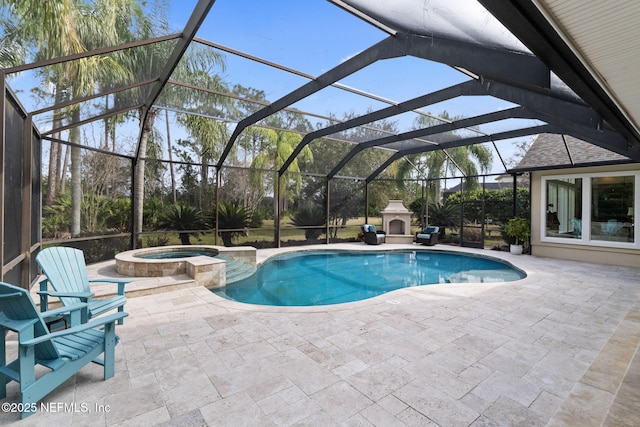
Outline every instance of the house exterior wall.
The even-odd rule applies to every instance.
[[[640,204],[640,164],[632,164],[601,167],[577,168],[531,172],[531,224],[532,228],[531,241],[531,254],[539,256],[604,264],[628,266],[640,266],[640,233],[634,222],[635,218],[631,218],[625,225],[629,231],[629,242],[611,242],[588,239],[588,235],[583,239],[562,239],[550,237],[546,228],[549,216],[549,210],[547,198],[547,182],[554,179],[560,179],[579,176],[589,181],[592,177],[621,176],[635,176],[635,193],[634,200],[635,212],[639,212]],[[590,200],[585,200],[583,204],[583,210],[590,210]],[[591,231],[590,217],[587,217],[588,225]],[[601,224],[594,223],[593,227]]]

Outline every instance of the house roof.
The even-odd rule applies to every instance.
[[[620,163],[628,163],[633,162],[630,158],[567,135],[543,133],[536,136],[526,153],[512,172],[546,169],[555,169],[559,168],[589,166]]]
[[[480,183],[481,187],[488,191],[492,190],[496,190],[513,189],[513,182],[485,182],[484,184]],[[458,192],[462,190],[462,184],[458,184],[454,186],[443,191],[444,194],[453,194]]]

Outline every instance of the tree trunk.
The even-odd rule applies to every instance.
[[[65,151],[64,162],[62,160],[62,146],[60,146],[57,157],[56,161],[59,168],[59,190],[60,194],[64,194],[66,190],[66,184],[67,176],[66,172],[69,166],[70,160],[70,148],[71,147],[67,146]]]
[[[48,182],[47,194],[45,201],[45,205],[49,206],[53,204],[56,196],[56,191],[58,184],[58,165],[57,161],[58,155],[60,148],[60,144],[56,142],[50,142],[50,148]],[[54,136],[58,139],[59,135],[57,132]]]
[[[72,214],[71,233],[72,237],[76,237],[80,235],[81,231],[81,212],[82,194],[81,157],[80,148],[71,145],[71,169],[72,191]],[[70,129],[69,134],[70,142],[79,143],[79,129],[75,127]],[[73,122],[78,122],[79,110],[74,110],[72,117]]]
[[[60,157],[61,145],[56,142],[51,142],[50,145],[49,168],[48,183],[47,193],[45,201],[45,205],[52,205],[56,197],[59,186],[58,176],[60,165]],[[57,110],[54,112],[52,125],[53,129],[59,128],[62,125],[60,116],[61,112]],[[56,105],[62,102],[63,91],[58,88],[55,95],[55,103]],[[60,138],[60,133],[56,132],[53,136],[58,139]]]
[[[232,240],[232,233],[230,232],[221,232],[220,234],[222,238],[224,246],[226,247],[230,247],[233,245]]]
[[[168,110],[165,110],[167,137],[167,143],[169,162],[171,180],[172,196],[173,204],[177,203],[176,184],[174,166],[172,156],[172,147],[170,134],[170,130]]]
[[[179,237],[182,245],[191,245],[189,233],[179,233]]]
[[[149,110],[145,121],[142,126],[138,152],[139,154],[134,175],[135,182],[134,195],[134,207],[133,230],[136,235],[142,232],[143,218],[144,195],[145,179],[145,161],[148,139],[153,127],[157,112],[154,110]]]

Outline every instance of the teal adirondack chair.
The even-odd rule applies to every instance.
[[[30,295],[26,290],[0,282],[0,379],[0,399],[6,397],[6,386],[12,380],[20,383],[21,419],[34,413],[38,402],[90,362],[98,363],[104,366],[104,380],[111,378],[115,371],[115,347],[117,340],[115,333],[115,323],[126,317],[127,313],[114,313],[86,323],[80,323],[81,311],[87,311],[87,303],[82,303],[73,307],[64,307],[45,313],[39,313]],[[64,312],[70,313],[71,328],[50,334],[45,323],[45,316],[58,316]],[[6,362],[6,334],[8,330],[18,333],[18,345],[17,358],[9,363]],[[43,374],[40,368],[36,379],[36,364],[51,369]]]
[[[42,311],[48,311],[48,297],[57,297],[64,306],[74,305],[85,301],[88,305],[88,318],[82,322],[116,308],[119,312],[123,312],[126,301],[124,287],[130,280],[102,278],[90,280],[88,279],[86,266],[83,251],[67,247],[51,247],[42,250],[36,257],[36,261],[47,277],[40,282],[40,302]],[[101,283],[99,282],[118,284],[117,295],[108,299],[92,300],[93,294],[90,288],[90,283]],[[54,291],[48,290],[49,283]]]

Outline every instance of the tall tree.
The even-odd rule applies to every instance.
[[[194,47],[190,47],[174,71],[172,78],[180,81],[205,88],[213,81],[218,81],[217,72],[224,70],[224,60],[222,55],[212,49]],[[147,155],[147,144],[157,116],[160,110],[152,107],[147,113],[145,122],[141,124],[141,130],[138,151],[138,159],[135,171],[135,178],[134,197],[137,201],[134,214],[134,233],[142,232],[144,206],[145,172],[145,159]],[[164,44],[156,46],[146,46],[143,53],[137,53],[131,65],[135,75],[142,76],[149,72],[149,68],[159,70],[164,65],[173,45]],[[204,92],[176,87],[166,87],[159,101],[160,104],[186,106],[203,103]],[[154,34],[146,34],[145,37],[150,37]],[[139,112],[142,119],[142,108]],[[219,87],[214,87],[210,89],[219,89]],[[153,28],[148,28],[151,33]]]
[[[190,110],[198,114],[178,114],[177,119],[189,133],[190,137],[188,144],[197,157],[200,164],[200,208],[204,209],[203,202],[203,193],[207,192],[207,188],[210,183],[209,171],[211,166],[219,157],[228,139],[228,124],[218,118],[226,116],[229,109],[234,107],[231,98],[221,96],[204,91],[183,90],[177,87],[175,98],[180,97],[182,103],[186,104]],[[218,53],[208,48],[200,48],[196,47],[189,51],[186,59],[174,74],[175,78],[206,89],[221,92],[229,92],[213,64],[224,66]]]
[[[35,0],[1,0],[0,4],[8,9],[10,20],[16,24],[5,27],[6,40],[14,46],[22,46],[25,54],[21,59],[26,60],[26,52],[31,52],[33,59],[47,59],[82,52],[83,48],[80,38],[76,31],[74,20],[81,3],[73,0],[62,0],[43,2]],[[64,100],[63,95],[70,85],[70,78],[75,72],[71,63],[68,63],[47,68],[45,75],[40,75],[44,82],[55,85],[55,101],[60,102]],[[50,159],[48,183],[48,195],[45,202],[52,203],[55,196],[58,169],[56,160],[58,156],[59,145],[52,142],[50,150]],[[54,114],[54,127],[61,123],[61,113],[57,110]],[[14,54],[13,59],[17,59]]]
[[[83,2],[76,0],[62,0],[42,2],[32,1],[3,0],[3,5],[8,5],[18,21],[17,27],[21,29],[23,39],[29,42],[35,50],[35,59],[46,59],[84,52],[85,48],[78,30],[78,21],[90,15],[86,13],[87,5]],[[95,62],[91,57],[75,61],[71,61],[45,68],[39,70],[44,81],[55,84],[56,101],[61,99],[59,95],[65,92],[74,96],[84,94],[91,84],[91,77],[96,71]],[[80,234],[80,217],[81,191],[78,177],[72,180],[72,217],[71,232],[73,236]],[[72,161],[79,161],[79,152],[72,152]],[[55,180],[50,176],[49,185],[55,185]],[[75,137],[77,133],[71,132],[69,138]]]
[[[268,169],[278,171],[291,154],[302,138],[298,133],[288,132],[280,130],[271,130],[266,132],[268,132],[270,146],[256,156],[253,161],[252,167],[256,169],[253,173],[253,184],[258,188],[265,188],[265,186],[276,185],[275,179],[265,176],[262,171]],[[302,180],[300,175],[296,173],[300,171],[297,159],[290,164],[288,171],[293,173],[287,176],[281,177],[280,187],[283,191],[287,191],[288,197],[279,196],[281,210],[286,209],[287,200],[299,193],[302,185]],[[312,154],[308,146],[304,148],[299,157],[308,161],[311,160]],[[276,198],[273,203],[279,203]],[[275,177],[275,172],[271,176]]]
[[[273,134],[270,129],[255,126],[251,126],[243,131],[239,137],[229,157],[228,163],[245,168],[250,168],[258,154],[269,148]],[[225,200],[242,200],[242,204],[253,213],[259,210],[265,194],[263,185],[253,185],[251,177],[239,169],[225,169],[224,176],[227,181],[233,182],[234,186],[226,186],[221,194],[227,196]],[[268,103],[265,92],[258,89],[236,85],[231,92],[239,97],[234,104],[234,108],[229,112],[234,120],[239,120],[252,114]]]
[[[203,203],[210,202],[206,196],[203,201],[204,192],[206,193],[210,183],[209,171],[211,166],[218,157],[224,147],[224,143],[228,138],[227,128],[225,124],[217,120],[206,117],[191,115],[180,115],[178,120],[185,126],[189,133],[191,139],[185,140],[180,140],[181,145],[192,152],[196,157],[195,162],[200,165],[200,183],[198,191],[199,195],[199,208],[204,210]]]
[[[41,60],[86,52],[95,46],[103,46],[105,42],[115,42],[119,39],[117,32],[107,17],[120,16],[122,5],[126,10],[140,3],[135,0],[97,0],[92,3],[80,0],[52,0],[44,2],[33,0],[1,0],[2,6],[8,7],[20,30],[19,36],[34,54],[34,60]],[[56,103],[94,93],[97,84],[106,73],[112,76],[121,72],[121,68],[110,57],[100,56],[94,56],[38,69],[41,79],[46,83],[54,86],[54,95]],[[80,163],[81,159],[79,148],[73,146],[71,150],[72,170],[72,220],[71,235],[80,235],[81,191]],[[60,155],[52,143],[50,171],[48,182],[51,192],[48,199],[52,199],[55,194],[57,163],[54,159]],[[69,107],[69,114],[59,111],[54,112],[54,127],[60,125],[64,117],[68,117],[71,123],[77,122],[80,116],[78,106]],[[69,133],[69,141],[77,144],[81,143],[79,129],[74,128]]]
[[[476,188],[478,184],[477,176],[481,173],[486,173],[491,166],[493,159],[492,152],[483,145],[478,144],[474,145],[457,147],[444,150],[439,150],[407,156],[411,162],[401,162],[398,166],[398,177],[409,177],[416,166],[421,176],[431,180],[435,183],[429,196],[430,200],[436,203],[440,201],[441,185],[441,178],[445,178],[449,174],[458,174],[462,173],[465,177],[465,187],[471,189]],[[424,115],[416,119],[414,123],[414,128],[419,129],[439,124],[443,121],[433,117]],[[454,140],[459,137],[454,130],[443,134],[435,135],[429,138],[438,142]],[[462,117],[450,117],[447,111],[443,111],[438,117],[447,121],[458,120]]]
[[[27,53],[24,42],[20,37],[20,32],[13,21],[3,16],[0,19],[0,68],[7,68],[24,63]]]

